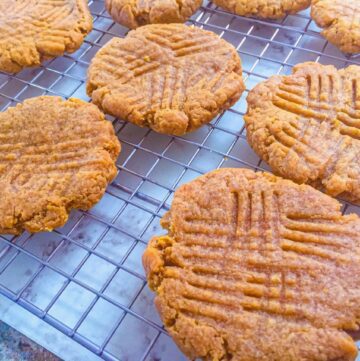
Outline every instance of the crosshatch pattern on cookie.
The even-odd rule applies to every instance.
[[[356,215],[341,216],[338,202],[308,186],[300,186],[273,176],[258,174],[243,169],[223,169],[206,175],[182,187],[177,191],[170,211],[163,221],[163,226],[169,231],[168,235],[154,238],[144,256],[144,263],[150,284],[158,294],[156,301],[160,314],[171,335],[189,358],[205,357],[201,352],[205,346],[212,358],[244,360],[252,356],[260,360],[278,360],[289,352],[298,360],[308,360],[302,355],[306,352],[317,354],[317,346],[325,349],[324,360],[331,360],[331,354],[348,356],[356,354],[356,348],[349,337],[340,330],[355,328],[360,312],[352,296],[360,294],[359,279],[347,279],[358,266],[360,221]],[[310,343],[314,342],[314,350],[305,351],[309,345],[293,344],[292,338],[280,339],[285,331],[300,339],[305,332]],[[187,339],[186,333],[203,345],[199,347]],[[337,338],[339,350],[335,350],[328,343]],[[266,340],[256,337],[257,332],[266,333]],[[202,338],[211,334],[213,338],[209,343]],[[323,341],[317,338],[323,333]]]
[[[1,0],[0,5],[0,70],[10,72],[16,72],[26,67],[37,66],[44,60],[62,55],[66,52],[72,53],[80,47],[85,37],[92,30],[92,20],[86,0]]]
[[[348,135],[356,139],[360,139],[360,79],[355,72],[349,75],[346,73],[340,74],[335,72],[334,74],[309,74],[304,78],[297,79],[285,78],[280,86],[278,91],[273,101],[273,104],[286,111],[292,112],[308,118],[314,118],[320,122],[325,121],[331,122],[333,126],[339,128],[339,132],[343,135]]]
[[[279,174],[299,182],[307,182],[335,196],[339,195],[356,203],[360,202],[359,186],[360,182],[360,166],[358,160],[360,153],[360,83],[357,66],[351,66],[338,72],[334,67],[310,63],[295,66],[293,75],[282,77],[274,77],[258,86],[250,92],[248,99],[249,103],[249,109],[245,118],[247,125],[247,135],[249,142],[258,154]]]
[[[115,161],[120,151],[120,146],[110,122],[105,121],[103,114],[94,105],[75,99],[66,101],[59,97],[44,96],[30,99],[0,114],[0,187],[2,191],[0,202],[0,233],[19,234],[25,230],[32,232],[49,231],[65,224],[72,208],[89,209],[100,200],[108,184],[116,175]]]
[[[244,90],[240,58],[233,47],[213,33],[179,24],[163,25],[147,25],[129,33],[125,39],[114,38],[97,53],[90,66],[87,88],[88,94],[92,96],[94,103],[101,107],[104,111],[141,126],[147,126],[161,133],[180,135],[196,129],[212,120],[218,113],[234,104]]]

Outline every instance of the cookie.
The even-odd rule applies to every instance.
[[[93,102],[106,112],[142,127],[149,127],[160,133],[179,135],[198,129],[202,125],[211,121],[217,114],[233,105],[239,98],[244,89],[240,59],[235,49],[215,34],[201,29],[180,24],[146,25],[130,32],[125,39],[113,38],[98,52],[91,62],[88,73],[87,91]]]
[[[268,163],[276,174],[289,178],[299,183],[308,183],[321,190],[333,196],[338,196],[360,205],[360,66],[352,66],[339,70],[332,66],[326,66],[315,63],[305,63],[296,66],[293,70],[293,74],[288,76],[273,76],[268,80],[258,85],[248,94],[248,111],[245,117],[248,141],[259,156]]]
[[[309,7],[312,0],[213,0],[214,3],[228,11],[242,16],[262,18],[265,19],[280,19],[284,17],[289,14],[294,14]]]
[[[153,237],[143,256],[143,262],[149,285],[156,293],[155,303],[166,328],[182,351],[191,359],[234,361],[306,361],[355,360],[358,348],[345,330],[357,330],[360,317],[360,219],[355,214],[342,216],[339,202],[307,185],[301,185],[264,173],[258,173],[245,169],[221,169],[200,177],[177,190],[170,210],[162,220],[162,226],[168,231],[167,235]]]
[[[32,232],[49,231],[64,224],[67,220],[69,212],[74,208],[87,210],[100,200],[108,183],[115,177],[117,171],[115,162],[120,150],[120,145],[111,123],[105,120],[103,115],[96,106],[76,99],[65,101],[58,97],[44,96],[27,100],[23,103],[8,109],[0,114],[0,234],[18,234],[25,230]]]
[[[331,43],[340,48],[343,52],[350,53],[360,53],[360,0],[312,0],[311,15],[313,19],[319,27],[324,28],[322,35]]]
[[[186,21],[189,17],[195,13],[197,9],[201,6],[202,0],[151,0],[147,1],[139,0],[105,0],[105,7],[114,20],[124,26],[134,29],[140,26],[148,24],[175,23],[181,23]]]
[[[79,48],[85,37],[92,29],[92,18],[85,0],[0,0],[0,71],[4,71],[12,73],[17,72],[27,67],[38,66],[44,60],[62,55],[66,52],[72,53]]]

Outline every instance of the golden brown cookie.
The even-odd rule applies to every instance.
[[[235,49],[215,34],[201,29],[180,24],[163,24],[161,25],[147,25],[130,32],[125,39],[113,38],[98,52],[91,62],[88,73],[87,93],[93,98],[93,102],[106,112],[143,127],[149,127],[158,132],[179,135],[192,131],[209,122],[221,111],[230,107],[237,101],[244,89],[240,59]]]
[[[119,23],[130,28],[134,29],[140,26],[148,24],[175,23],[181,23],[186,21],[189,17],[195,13],[197,9],[201,6],[202,0],[105,0],[105,7],[114,20]]]
[[[360,319],[360,219],[355,214],[342,216],[339,202],[307,185],[301,185],[267,174],[244,169],[222,169],[210,173],[180,187],[176,192],[170,211],[162,220],[162,226],[168,230],[168,235],[153,238],[142,257],[150,287],[157,292],[155,303],[166,328],[184,353],[192,360],[199,358],[208,361],[352,361],[356,359],[357,347],[345,330],[357,330]]]
[[[0,71],[12,72],[17,72],[26,67],[37,66],[44,60],[54,57],[63,55],[66,52],[72,53],[79,48],[82,43],[84,38],[92,29],[92,19],[87,4],[87,0],[0,0]]]
[[[318,26],[324,28],[322,35],[331,43],[340,48],[343,52],[352,53],[356,53],[360,52],[360,0],[313,0],[311,5],[311,16]]]
[[[75,208],[87,210],[100,200],[107,185],[116,175],[115,161],[120,151],[120,145],[111,123],[105,120],[103,115],[94,105],[75,99],[65,101],[58,97],[44,96],[30,99],[0,114],[0,233],[20,234],[24,229],[30,232],[48,231],[63,225],[67,221],[69,212]]]
[[[215,4],[231,12],[242,16],[262,18],[265,19],[279,19],[289,14],[294,14],[300,11],[305,9],[310,6],[311,0],[212,0]]]
[[[360,205],[360,67],[352,66],[338,71],[332,66],[326,66],[314,63],[304,63],[295,67],[291,76],[275,76],[253,88],[248,97],[248,111],[245,117],[248,141],[259,156],[269,164],[275,173],[300,183],[308,183],[333,196],[339,196]]]

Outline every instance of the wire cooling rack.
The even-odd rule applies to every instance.
[[[274,74],[289,74],[293,65],[306,61],[315,61],[340,67],[360,63],[360,56],[347,57],[323,39],[307,11],[273,22],[244,18],[230,14],[207,2],[188,22],[218,34],[236,47],[242,59],[247,90],[234,106],[194,133],[181,137],[170,137],[109,117],[122,143],[122,152],[117,162],[120,172],[98,205],[88,212],[74,211],[65,226],[52,232],[33,235],[25,233],[18,237],[0,236],[0,292],[32,313],[106,360],[127,361],[180,361],[185,359],[165,332],[153,304],[154,295],[148,290],[141,262],[141,256],[151,236],[163,232],[158,221],[169,208],[176,187],[208,171],[221,167],[244,167],[269,170],[247,145],[243,119],[246,108],[246,94],[253,86]],[[76,53],[49,61],[39,68],[25,70],[13,76],[0,72],[0,110],[31,97],[47,94],[89,100],[85,92],[86,73],[89,63],[99,48],[114,36],[125,36],[127,29],[113,22],[105,10],[103,0],[90,0],[89,5],[94,18],[94,29]],[[344,213],[359,212],[360,208],[344,202]]]

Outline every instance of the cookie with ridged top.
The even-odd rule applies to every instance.
[[[64,224],[67,220],[69,212],[74,208],[87,210],[100,200],[108,183],[115,177],[117,171],[115,162],[120,150],[120,145],[111,123],[105,120],[104,116],[94,105],[75,99],[63,100],[59,97],[44,96],[29,99],[18,105],[0,113],[0,233],[18,234],[25,230],[32,232],[49,231]]]
[[[250,17],[254,17],[266,19],[280,19],[284,17],[289,14],[294,14],[300,11],[305,9],[310,6],[311,0],[214,0],[215,4],[225,9],[238,15]]]
[[[0,71],[4,71],[12,73],[17,72],[27,67],[39,66],[43,60],[63,55],[66,52],[72,53],[79,48],[83,42],[84,38],[92,29],[92,19],[86,0],[0,0]]]
[[[140,126],[151,128],[160,133],[180,135],[192,131],[209,122],[221,111],[230,107],[238,100],[244,89],[240,59],[234,47],[211,32],[181,24],[146,25],[132,31],[123,39],[114,37],[98,52],[91,62],[88,73],[87,91],[93,102],[106,112]]]
[[[151,24],[170,23],[180,23],[185,22],[200,6],[203,0],[122,0],[105,0],[105,7],[115,21],[123,25],[133,29],[143,25]]]
[[[343,52],[352,53],[360,53],[360,0],[313,0],[311,6],[311,15],[316,24],[324,29],[321,34],[331,43],[340,48]]]
[[[333,196],[338,196],[360,205],[360,66],[352,66],[339,70],[332,66],[327,66],[315,63],[304,63],[295,66],[291,75],[285,76],[274,76],[258,85],[248,94],[248,110],[245,118],[248,141],[259,156],[269,164],[275,173],[300,183],[307,183]]]
[[[153,237],[142,258],[149,285],[156,293],[155,303],[166,328],[182,351],[191,359],[234,361],[354,361],[357,354],[357,348],[353,340],[344,330],[357,330],[360,320],[360,218],[356,215],[342,215],[339,202],[307,185],[299,185],[266,173],[258,173],[245,169],[221,169],[202,176],[176,190],[170,210],[162,220],[162,224],[169,234]]]

